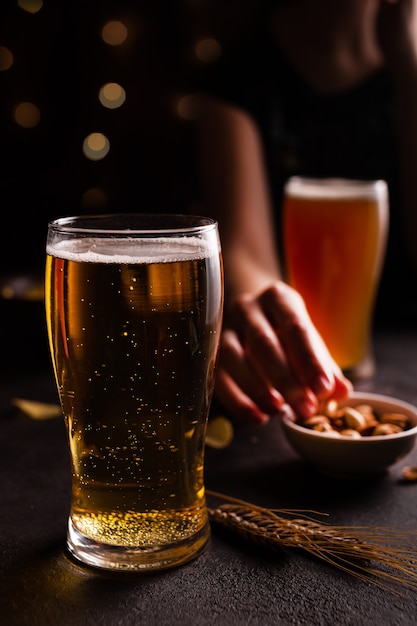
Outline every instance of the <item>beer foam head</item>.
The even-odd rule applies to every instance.
[[[217,239],[215,243],[195,236],[191,237],[170,237],[140,238],[130,237],[126,238],[118,237],[107,238],[93,237],[77,238],[50,243],[48,242],[46,250],[49,255],[72,261],[96,263],[113,263],[134,264],[167,263],[203,259],[218,253]]]
[[[381,180],[370,181],[339,178],[327,178],[319,179],[295,176],[290,178],[285,185],[286,194],[293,197],[316,199],[365,199],[384,198],[387,193],[387,187],[385,181]]]

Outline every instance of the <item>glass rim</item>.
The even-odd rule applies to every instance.
[[[191,214],[169,213],[104,213],[100,214],[75,215],[59,217],[48,222],[48,231],[57,233],[95,235],[116,235],[127,234],[131,236],[147,236],[179,234],[190,234],[198,232],[206,232],[216,228],[218,224],[215,219],[205,216]],[[162,227],[161,223],[169,224],[172,220],[172,225]],[[139,226],[134,223],[139,220],[144,223]]]
[[[287,179],[283,186],[286,194],[293,196],[310,198],[317,194],[317,197],[332,199],[373,197],[384,198],[388,198],[388,187],[387,182],[383,179],[359,178],[335,177],[322,177],[303,175],[294,175]]]

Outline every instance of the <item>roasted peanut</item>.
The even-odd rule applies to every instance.
[[[352,429],[344,429],[340,431],[340,434],[344,436],[348,436],[356,439],[360,439],[361,438],[361,434],[356,430]]]
[[[360,404],[353,407],[349,406],[340,407],[336,400],[329,400],[321,405],[319,413],[302,423],[305,427],[334,436],[347,436],[358,439],[362,437],[395,434],[401,432],[410,428],[410,421],[406,414],[393,412],[389,412],[378,414],[371,405],[365,404]]]
[[[380,423],[374,429],[372,434],[375,436],[395,434],[403,431],[403,429],[399,426],[395,424],[387,423],[384,424]]]
[[[324,425],[326,425],[330,427],[330,422],[328,418],[324,415],[319,415],[319,414],[309,418],[303,422],[303,425],[311,429],[323,429]]]
[[[365,404],[355,405],[356,410],[360,412],[366,419],[369,415],[369,417],[374,418],[374,411],[371,405]]]
[[[347,426],[352,429],[359,431],[366,426],[366,422],[364,417],[357,409],[350,407],[346,407],[344,410],[344,419]]]
[[[410,482],[416,482],[417,480],[417,466],[405,466],[402,471],[402,475],[404,479]]]
[[[386,423],[395,424],[399,426],[403,430],[407,429],[409,425],[409,419],[404,414],[398,413],[383,413],[380,418],[381,423]]]
[[[326,402],[323,408],[323,413],[328,417],[332,418],[337,416],[338,409],[339,409],[337,400],[332,399]]]

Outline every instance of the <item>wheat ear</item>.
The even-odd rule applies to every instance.
[[[208,495],[227,501],[216,508],[208,508],[209,518],[212,523],[235,533],[243,538],[264,548],[276,551],[286,548],[295,548],[306,552],[339,569],[394,593],[399,593],[392,587],[396,585],[417,590],[417,553],[414,547],[417,535],[416,531],[399,532],[387,527],[333,526],[310,519],[311,511],[298,511],[298,517],[293,517],[295,510],[285,509],[269,509],[209,490]]]

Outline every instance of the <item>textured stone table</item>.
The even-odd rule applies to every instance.
[[[300,625],[405,626],[417,624],[417,592],[405,589],[402,596],[395,596],[331,567],[300,552],[272,553],[214,529],[208,547],[197,559],[179,568],[160,573],[132,576],[104,574],[75,565],[65,553],[65,539],[70,493],[70,471],[62,420],[34,421],[16,412],[9,403],[13,396],[54,402],[57,396],[49,366],[42,362],[40,367],[2,373],[0,396],[0,623],[5,626],[81,626],[88,625],[115,626],[136,625],[157,626]],[[345,483],[321,476],[303,463],[283,438],[278,420],[274,420],[266,428],[238,428],[231,446],[223,450],[206,449],[206,484],[208,488],[271,507],[310,509],[328,513],[328,523],[351,525],[389,525],[417,528],[417,484],[403,484],[400,471],[405,464],[417,464],[417,450],[378,479]],[[408,331],[376,336],[377,373],[373,379],[359,384],[356,388],[392,395],[417,404],[417,335]]]

